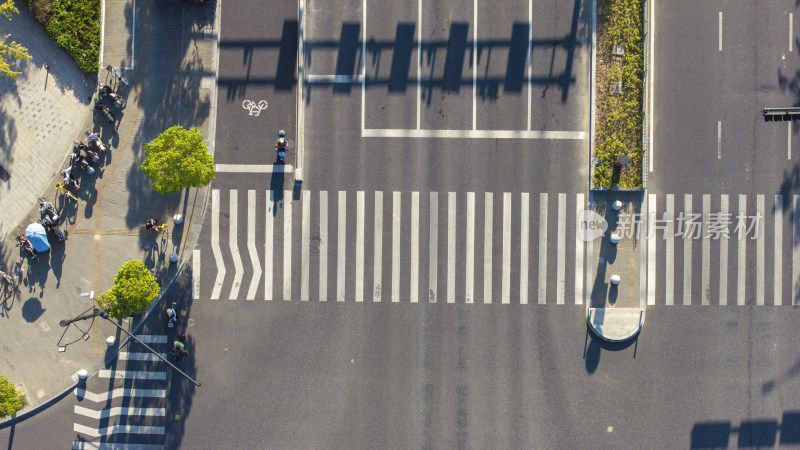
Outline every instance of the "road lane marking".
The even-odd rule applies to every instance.
[[[281,165],[281,164],[274,165],[270,164],[266,165],[250,164],[215,164],[215,172],[220,173],[292,173],[293,169],[291,165],[285,164]]]
[[[778,306],[782,305],[782,269],[783,265],[782,256],[782,234],[783,212],[783,195],[775,195],[773,216],[774,224],[774,285],[774,305]]]
[[[98,373],[99,378],[116,379],[143,380],[166,380],[166,372],[140,371],[112,370],[100,370]]]
[[[720,305],[727,305],[728,275],[728,267],[729,237],[726,233],[722,233],[720,241],[720,256],[719,260],[720,270],[720,279],[719,302]],[[729,217],[729,194],[721,194],[721,213],[722,217]]]
[[[411,213],[410,250],[410,303],[417,303],[419,294],[419,192],[412,192]]]
[[[422,74],[421,76],[422,56],[422,39],[421,35],[422,25],[422,0],[418,0],[418,10],[417,33],[418,50],[417,67],[417,94],[416,129],[419,130],[421,126],[421,99],[422,93],[421,84]]]
[[[546,303],[547,257],[547,225],[548,193],[540,193],[539,236],[538,281],[538,304],[544,304]]]
[[[793,52],[793,13],[789,13],[789,52]]]
[[[502,267],[502,280],[501,303],[506,304],[510,304],[510,279],[511,257],[511,193],[503,193],[503,244]]]
[[[746,233],[743,232],[738,235],[738,257],[737,261],[738,265],[737,276],[737,305],[745,305],[746,267],[746,263],[745,259],[746,255]],[[739,216],[746,216],[746,195],[741,195],[740,193],[738,205]]]
[[[790,120],[787,124],[787,159],[791,160],[791,148],[792,128],[792,123]]]
[[[373,269],[373,302],[381,302],[382,278],[382,250],[383,240],[382,236],[383,226],[383,191],[376,191],[374,202],[375,206],[374,221],[374,246]]]
[[[667,222],[667,231],[665,253],[665,305],[674,305],[674,194],[667,194],[666,198],[665,215],[665,219]]]
[[[722,49],[723,23],[723,13],[721,10],[719,13],[719,24],[718,28],[719,38],[719,50],[721,53]]]
[[[528,77],[527,84],[528,109],[527,122],[527,131],[531,131],[532,121],[532,49],[533,34],[532,25],[532,6],[533,0],[529,0],[528,23],[529,33],[528,46],[528,50],[527,54],[528,58],[527,65],[527,73]]]
[[[256,190],[248,190],[248,214],[247,237],[247,247],[253,269],[253,275],[249,287],[246,300],[254,300],[256,291],[258,287],[262,273],[255,243],[256,221],[256,215],[258,211],[256,204]]]
[[[557,296],[556,298],[557,304],[563,304],[565,299],[565,285],[566,281],[565,266],[566,228],[566,193],[559,193],[558,198],[558,223],[557,260]]]
[[[473,67],[473,88],[472,111],[472,130],[477,130],[477,121],[476,117],[477,113],[477,76],[478,54],[477,46],[478,38],[477,32],[478,26],[478,0],[473,0],[473,10],[474,15],[473,24],[473,50],[474,60],[472,65]]]
[[[361,85],[362,89],[361,96],[361,123],[362,137],[365,130],[365,108],[366,86],[366,57],[362,57],[361,60],[362,65],[361,70],[362,81]],[[367,12],[367,0],[362,0],[362,35],[361,39],[362,43],[362,50],[361,55],[363,56],[367,55],[366,46],[367,41],[366,34]]]
[[[292,247],[291,243],[292,239],[292,190],[285,190],[283,198],[284,212],[283,260],[283,273],[284,277],[283,288],[283,301],[291,301],[292,266],[291,262],[292,252]]]
[[[119,434],[152,434],[161,435],[165,434],[165,427],[151,426],[116,425],[100,428],[95,428],[74,423],[73,431],[92,437],[109,436]]]
[[[200,293],[200,285],[201,263],[201,251],[198,249],[193,250],[192,263],[192,298],[195,300],[199,299]]]
[[[691,305],[692,271],[692,243],[693,239],[689,235],[685,234],[687,230],[683,229],[684,234],[683,239],[684,243],[683,266],[683,305]],[[684,194],[684,217],[691,217],[692,211],[692,194]],[[687,226],[684,221],[683,227]]]
[[[401,192],[397,191],[393,191],[393,195],[392,206],[393,210],[392,217],[392,268],[391,266],[392,282],[391,289],[392,295],[391,302],[399,302],[400,282],[401,245],[400,241],[401,235]]]
[[[330,245],[328,238],[328,191],[320,191],[320,212],[319,231],[320,235],[319,258],[319,301],[327,301],[327,287],[328,265],[327,250]]]
[[[445,138],[468,139],[542,139],[565,140],[584,140],[586,133],[583,131],[537,131],[515,130],[458,130],[424,129],[362,129],[362,137],[389,138]]]
[[[655,231],[652,236],[649,229],[645,230],[647,242],[647,270],[646,274],[647,278],[647,305],[655,305],[656,287],[656,236]],[[656,194],[648,194],[648,219],[653,230],[656,230],[655,225],[656,213],[657,215]]]
[[[646,212],[649,206],[648,197],[643,195],[643,201],[640,209],[645,212],[642,216],[640,232],[635,237],[639,252],[639,274],[641,274],[639,278],[639,304],[641,309],[645,309],[648,303],[648,279],[647,275],[648,267],[648,258],[647,251],[648,247],[643,240],[647,238],[647,233],[649,232],[650,216]],[[644,237],[643,239],[641,231],[644,231]]]
[[[234,266],[234,278],[229,297],[229,300],[237,300],[243,276],[243,265],[237,241],[238,229],[238,191],[235,189],[230,190],[229,207],[229,244]]]
[[[721,121],[718,121],[718,137],[717,141],[718,147],[718,159],[721,159],[721,139],[722,139],[721,135],[722,129],[721,125]]]
[[[152,353],[146,352],[129,352],[123,351],[119,352],[117,358],[121,361],[140,361],[159,362],[163,361],[158,356]],[[160,353],[161,356],[166,359],[167,355],[163,353]]]
[[[165,416],[165,408],[124,407],[115,407],[99,410],[95,410],[77,405],[74,405],[74,413],[80,415],[94,419],[106,419],[111,417],[122,416],[130,417],[134,416],[143,417],[161,417]]]
[[[341,302],[345,301],[346,286],[345,284],[346,266],[345,268],[346,260],[346,191],[338,191],[338,213],[337,217],[338,221],[337,254],[337,301]]]
[[[365,195],[364,191],[357,191],[357,221],[356,244],[355,296],[355,302],[363,302],[364,292],[364,258],[365,212]]]
[[[584,279],[583,274],[584,265],[583,261],[584,255],[584,241],[580,235],[580,228],[576,225],[575,242],[576,246],[575,265],[575,304],[583,304],[583,283]],[[582,211],[586,209],[584,193],[580,193],[576,195],[576,224]]]
[[[792,306],[796,306],[799,304],[798,299],[800,299],[800,226],[796,225],[800,223],[800,196],[796,195],[793,195],[793,224],[794,236],[792,250],[792,279],[791,302]]]
[[[167,395],[164,389],[150,389],[128,388],[117,388],[110,391],[95,393],[89,392],[82,388],[77,388],[74,390],[76,397],[98,403],[107,401],[116,398],[133,397],[144,398],[142,397],[159,398],[163,398]]]
[[[455,303],[455,284],[456,262],[456,192],[448,192],[448,263],[447,286],[447,303]]]
[[[710,247],[711,241],[708,237],[708,227],[710,215],[710,207],[711,199],[709,194],[702,195],[702,208],[703,232],[706,234],[702,236],[701,253],[701,303],[704,307],[710,304],[709,298],[710,292],[710,260],[711,254]]]
[[[219,242],[220,214],[220,193],[219,189],[212,189],[212,216],[211,245],[217,269],[217,273],[210,299],[213,300],[219,299],[226,272]]]
[[[528,304],[528,286],[529,264],[529,208],[530,206],[529,193],[522,193],[521,197],[520,242],[520,304]]]
[[[301,301],[308,301],[310,295],[309,291],[310,265],[310,238],[311,225],[310,221],[311,191],[305,190],[302,196],[302,224],[301,247],[302,251],[301,258]]]
[[[484,250],[483,273],[484,277],[483,288],[484,289],[483,300],[484,304],[488,304],[492,302],[492,254],[493,244],[492,240],[493,232],[492,228],[493,224],[493,193],[485,193],[484,216]]]
[[[274,190],[269,190],[266,195],[267,204],[265,222],[265,242],[264,285],[265,289],[264,298],[267,302],[273,300],[273,289],[274,251],[273,247],[274,243],[274,223],[277,212],[277,204]]]
[[[474,297],[474,249],[475,227],[475,192],[467,192],[467,213],[466,236],[466,264],[465,273],[466,277],[465,282],[465,299],[466,303],[473,303]]]
[[[437,301],[438,255],[438,192],[430,192],[430,215],[429,238],[429,302],[434,303]]]
[[[756,239],[756,304],[762,307],[765,303],[765,269],[764,265],[765,261],[765,250],[764,227],[760,227],[756,229],[757,234]],[[757,212],[757,219],[765,223],[766,221],[765,197],[761,194],[756,196]]]

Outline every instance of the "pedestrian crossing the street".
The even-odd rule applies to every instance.
[[[224,190],[212,189],[210,227],[201,245],[193,253],[193,295],[194,299],[226,300],[371,302],[588,305],[605,269],[601,255],[607,239],[587,239],[581,232],[582,213],[588,208],[606,216],[586,193],[433,192]],[[647,194],[642,203],[623,210],[614,222],[623,239],[639,239],[647,252],[642,252],[642,302],[648,305],[797,305],[792,293],[800,291],[800,234],[792,224],[800,222],[798,198],[757,196]],[[771,282],[771,301],[767,301],[766,281]],[[638,212],[625,218],[626,210]],[[784,241],[795,244],[784,249]],[[781,270],[788,263],[793,269]]]

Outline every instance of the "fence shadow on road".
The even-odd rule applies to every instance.
[[[800,445],[800,411],[795,410],[783,411],[780,422],[776,419],[756,419],[743,421],[736,426],[729,421],[708,421],[695,423],[691,431],[691,438],[690,449],[727,448],[734,446],[741,448],[772,448],[776,446],[790,446],[795,447]],[[736,443],[731,443],[731,437],[736,437]]]
[[[599,366],[602,351],[615,352],[626,350],[633,345],[632,358],[636,358],[636,354],[638,347],[638,335],[632,339],[624,342],[618,343],[609,342],[602,339],[597,336],[592,332],[587,323],[585,339],[583,356],[585,363],[585,369],[588,374],[593,374]]]

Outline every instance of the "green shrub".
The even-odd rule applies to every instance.
[[[19,395],[14,385],[9,381],[7,377],[0,375],[0,418],[14,415],[28,403],[23,396]]]
[[[77,63],[82,70],[91,74],[97,73],[99,65],[100,36],[101,30],[100,4],[99,0],[23,0],[26,5],[38,22],[42,24],[47,32],[60,48],[64,49]]]

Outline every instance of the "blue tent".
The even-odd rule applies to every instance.
[[[31,223],[26,230],[26,238],[30,241],[37,252],[45,252],[50,250],[50,244],[49,244],[46,230],[42,224],[36,223]]]

